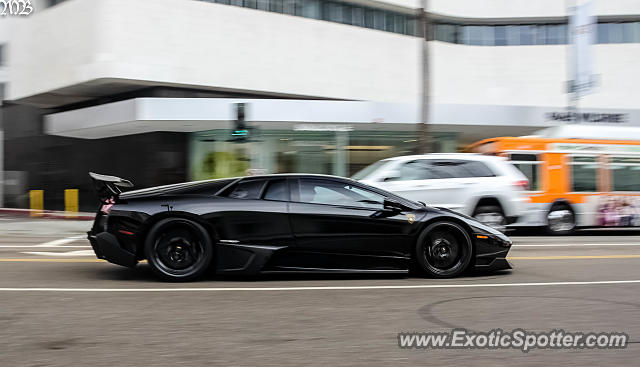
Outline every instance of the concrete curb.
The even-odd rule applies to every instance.
[[[36,218],[54,219],[77,220],[87,220],[87,221],[95,219],[95,215],[91,213],[81,212],[72,212],[60,211],[42,210],[24,209],[12,208],[0,208],[0,215],[20,216]]]

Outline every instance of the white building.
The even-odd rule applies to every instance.
[[[127,159],[117,165],[90,151],[96,147],[117,147],[124,152],[131,145],[154,147],[164,180],[220,176],[251,167],[273,171],[306,171],[348,174],[377,159],[410,151],[415,147],[422,95],[422,38],[417,35],[420,0],[135,0],[32,1],[35,13],[27,17],[7,16],[0,18],[0,42],[4,62],[0,66],[0,82],[7,80],[4,111],[7,171],[19,171],[33,157],[24,151],[40,141],[48,160],[60,145],[71,146],[56,162],[37,167],[44,172],[29,174],[29,187],[45,184],[65,170],[70,156],[81,151],[80,161],[102,169],[143,175],[139,180],[146,184],[159,178],[138,173]],[[434,25],[435,40],[429,42],[430,96],[430,127],[440,150],[449,151],[487,136],[527,134],[542,127],[563,123],[567,104],[567,11],[564,0],[430,0],[428,10]],[[600,85],[579,103],[579,112],[588,113],[587,120],[613,124],[640,125],[636,102],[640,96],[640,2],[631,0],[595,0],[599,42],[594,48],[595,69]],[[235,102],[247,102],[247,121],[261,130],[254,142],[239,144],[228,142]]]

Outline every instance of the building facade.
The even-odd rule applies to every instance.
[[[243,174],[250,169],[260,172],[313,172],[349,175],[377,159],[415,152],[421,118],[423,37],[420,33],[421,0],[136,0],[33,1],[34,13],[27,17],[0,17],[0,84],[6,87],[2,114],[4,150],[6,205],[23,206],[29,189],[45,189],[45,208],[60,209],[64,188],[80,188],[81,208],[92,208],[91,187],[85,172],[92,170],[130,178],[139,186]],[[629,0],[595,1],[599,43],[593,47],[598,84],[593,93],[580,100],[578,113],[567,114],[568,43],[566,2],[554,0],[429,0],[428,9],[433,38],[429,43],[429,129],[438,151],[454,151],[471,142],[491,136],[529,134],[539,128],[572,122],[639,126],[637,106],[640,76],[635,66],[640,62],[640,3]],[[237,103],[245,103],[250,137],[241,143],[232,136]]]

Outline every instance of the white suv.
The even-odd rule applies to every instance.
[[[504,158],[499,157],[464,153],[403,156],[385,159],[372,164],[354,175],[355,179],[416,201],[421,201],[431,206],[448,208],[474,217],[480,221],[501,230],[505,229],[506,225],[515,222],[524,209],[526,198],[524,193],[528,188],[529,181],[522,173]]]

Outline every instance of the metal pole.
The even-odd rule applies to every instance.
[[[421,59],[422,69],[421,77],[422,87],[421,112],[421,123],[419,124],[418,149],[419,153],[425,154],[432,152],[432,144],[429,132],[429,85],[430,74],[429,73],[429,52],[428,43],[431,37],[429,16],[427,12],[428,0],[422,0],[422,9],[420,9],[420,28],[422,39],[422,55]]]

